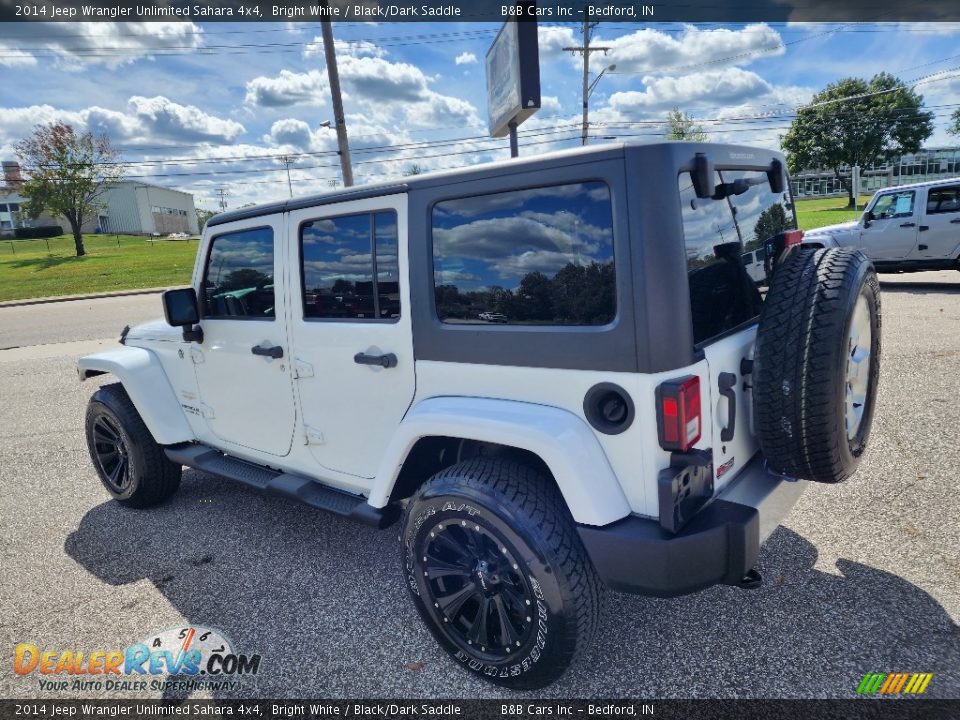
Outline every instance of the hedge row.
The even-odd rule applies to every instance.
[[[38,239],[54,237],[64,234],[64,229],[60,226],[40,226],[42,227],[22,228],[15,228],[15,237],[18,239]]]

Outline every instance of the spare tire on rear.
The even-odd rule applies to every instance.
[[[874,267],[861,251],[846,248],[842,249],[794,250],[775,271],[760,317],[752,374],[754,423],[760,446],[772,469],[786,475],[826,483],[842,482],[853,474],[866,447],[873,416],[879,371],[881,324],[879,286]]]

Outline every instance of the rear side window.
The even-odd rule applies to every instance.
[[[943,187],[931,188],[928,193],[927,214],[951,213],[960,212],[960,186],[952,186],[948,187]]]
[[[604,182],[590,181],[484,195],[438,202],[432,211],[432,235],[436,308],[440,319],[446,323],[536,325],[607,325],[616,315],[612,209],[610,191]]]
[[[274,236],[271,228],[265,227],[217,235],[212,239],[203,278],[201,303],[204,317],[224,319],[250,319],[273,320],[275,316],[274,271]]]
[[[300,233],[303,288],[303,311],[305,319],[391,320],[400,317],[400,304],[396,214],[390,210],[314,220],[303,225]]]
[[[770,190],[765,173],[754,171],[727,170],[715,173],[715,183],[730,183],[740,179],[747,180],[748,188],[743,194],[719,199],[702,199],[696,197],[689,173],[679,174],[679,186],[695,345],[700,345],[756,318],[759,314],[763,299],[755,281],[745,269],[752,262],[763,262],[763,243],[776,234],[796,227],[793,210],[786,194],[774,194]]]

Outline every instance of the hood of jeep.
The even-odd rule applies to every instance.
[[[126,337],[126,342],[135,341],[151,341],[174,342],[183,342],[181,329],[167,324],[165,320],[159,319],[137,325],[131,328]]]
[[[859,227],[859,221],[850,221],[844,223],[829,225],[812,229],[805,232],[804,237],[807,238],[818,235],[827,235],[846,234],[857,231]]]

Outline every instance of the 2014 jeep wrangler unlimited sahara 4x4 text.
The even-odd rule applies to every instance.
[[[97,389],[87,411],[86,432],[92,462],[112,498],[137,509],[163,501],[176,491],[185,465],[384,528],[402,516],[399,567],[417,610],[439,643],[470,672],[513,689],[543,687],[562,674],[597,624],[602,587],[661,596],[689,593],[717,583],[756,587],[758,549],[799,497],[806,481],[839,482],[851,476],[864,450],[871,424],[880,358],[880,308],[877,278],[868,259],[853,249],[802,250],[781,154],[747,147],[673,142],[643,145],[610,145],[433,174],[224,213],[207,222],[190,287],[164,294],[165,319],[125,330],[118,348],[79,359],[80,379],[109,372],[120,381]],[[769,286],[762,290],[744,267],[742,255],[763,247]]]

